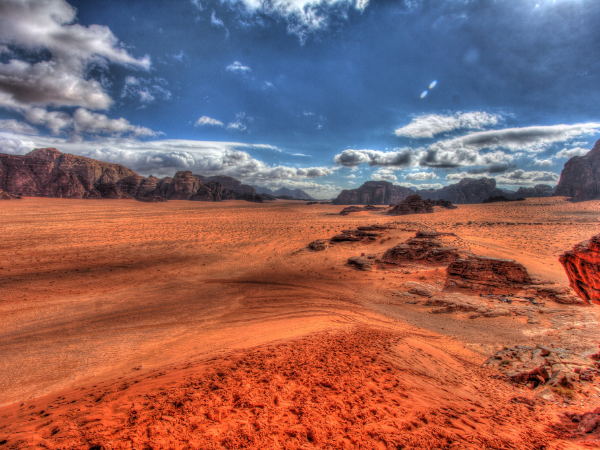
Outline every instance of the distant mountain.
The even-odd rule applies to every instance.
[[[252,186],[258,194],[267,194],[275,196],[283,196],[290,197],[297,200],[316,200],[301,189],[291,189],[283,187],[276,190],[272,190],[268,188],[254,185]]]
[[[343,205],[385,205],[396,204],[416,193],[411,189],[395,185],[387,181],[367,181],[358,188],[349,190],[343,190],[332,202],[332,204]]]
[[[569,197],[575,201],[582,201],[596,199],[600,199],[600,140],[595,143],[591,151],[583,156],[575,156],[571,158],[566,162],[562,171],[555,195]]]
[[[34,197],[49,197],[87,199],[107,198],[112,199],[135,199],[147,201],[164,199],[183,200],[217,201],[231,199],[240,199],[262,203],[262,198],[249,191],[241,193],[227,188],[219,181],[196,175],[189,171],[179,171],[172,177],[159,178],[152,176],[146,178],[121,165],[109,163],[70,154],[65,154],[54,148],[40,148],[32,151],[25,155],[14,155],[0,154],[0,189],[10,194]],[[245,190],[239,181],[226,177],[225,182]]]
[[[495,178],[483,178],[477,179],[466,178],[457,183],[437,189],[417,190],[416,194],[427,200],[446,200],[456,204],[482,203],[486,198],[503,196],[512,199],[527,197],[548,197],[552,195],[552,188],[547,185],[537,185],[531,188],[521,188],[517,191],[510,191],[497,188]],[[374,205],[391,204],[396,204],[415,194],[415,191],[404,187],[398,186],[386,181],[368,181],[356,189],[342,191],[331,203],[343,205],[363,205],[370,204]]]
[[[194,175],[204,182],[215,181],[213,182],[218,182],[225,188],[241,194],[255,195],[259,193],[252,186],[240,183],[242,182],[230,176],[212,176],[208,177],[200,175]]]

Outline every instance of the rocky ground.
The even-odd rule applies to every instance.
[[[0,213],[6,238],[0,244],[5,257],[0,266],[0,309],[3,319],[0,343],[0,448],[363,448],[597,448],[600,403],[597,364],[599,327],[597,307],[565,302],[574,296],[557,255],[597,233],[600,205],[596,201],[573,204],[557,198],[487,205],[462,205],[454,211],[436,207],[434,214],[390,218],[379,211],[362,211],[340,217],[339,206],[285,202],[263,205],[244,202],[202,203],[172,201],[146,204],[129,200],[97,201],[25,198],[17,202],[5,202]],[[516,260],[509,273],[523,267],[528,275],[513,286],[483,284],[488,281],[460,276],[467,284],[452,286],[448,266],[469,257]],[[418,240],[440,241],[429,249],[452,249],[458,257],[440,261],[420,260],[410,244]],[[406,245],[413,260],[383,260],[384,253]]]

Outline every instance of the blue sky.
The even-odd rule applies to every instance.
[[[587,152],[600,134],[600,2],[593,0],[332,0],[321,2],[306,0],[220,0],[126,1],[0,0],[0,152],[21,154],[36,146],[54,146],[63,151],[124,164],[144,175],[171,175],[179,169],[206,175],[228,174],[251,184],[305,189],[309,194],[325,198],[369,180],[388,180],[408,186],[437,187],[468,177],[494,176],[501,187],[514,189],[539,183],[554,185],[567,158]]]

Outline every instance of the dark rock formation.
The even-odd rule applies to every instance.
[[[150,196],[139,197],[135,199],[142,202],[153,203],[161,202],[165,202],[169,201],[166,198],[152,195],[148,195]]]
[[[488,290],[491,288],[508,288],[530,284],[532,280],[524,266],[512,260],[494,258],[471,255],[466,258],[457,259],[448,266],[447,273],[446,287],[452,287]]]
[[[14,195],[9,193],[2,190],[0,190],[0,200],[4,200],[21,199],[21,196],[19,195]]]
[[[392,207],[386,214],[393,215],[400,215],[417,214],[434,213],[433,203],[429,200],[424,200],[418,195],[411,195],[405,200]]]
[[[565,252],[559,256],[559,260],[564,268],[570,281],[570,285],[579,297],[590,304],[593,303],[600,304],[600,235],[596,235],[588,240],[575,245],[572,250]]]
[[[88,158],[69,154],[64,154],[54,148],[34,149],[26,155],[10,155],[0,154],[0,189],[12,195],[89,199],[107,198],[112,199],[141,199],[147,197],[156,197],[176,199],[215,201],[229,199],[241,199],[260,202],[262,199],[235,179],[224,177],[228,183],[237,185],[241,192],[226,189],[220,182],[212,181],[204,182],[188,171],[178,172],[173,178],[167,177],[161,180],[153,176],[146,178],[121,165],[103,162]]]
[[[526,198],[530,198],[551,197],[554,192],[554,188],[548,185],[543,184],[539,184],[532,187],[521,187],[515,192],[509,196],[509,198],[516,199]]]
[[[404,187],[398,186],[386,181],[368,181],[358,188],[350,190],[344,190],[339,194],[337,198],[332,201],[332,204],[343,205],[386,205],[399,203],[404,200],[409,196],[414,194],[414,191]]]
[[[395,264],[414,263],[437,266],[446,265],[461,258],[462,254],[457,247],[448,245],[440,239],[443,236],[455,236],[451,233],[425,232],[417,232],[415,237],[408,239],[403,243],[389,249],[383,254],[381,260],[386,263]]]
[[[500,196],[496,196],[490,197],[482,201],[482,203],[489,203],[506,202],[519,201],[523,201],[526,199],[524,198],[507,198],[506,196],[502,195]]]
[[[211,181],[220,183],[223,187],[229,190],[236,192],[240,194],[253,195],[257,195],[255,188],[249,185],[243,184],[238,180],[232,177],[228,176],[215,176],[207,177],[200,175],[194,175],[198,178],[205,183],[211,182]]]
[[[347,261],[347,264],[354,267],[359,270],[366,271],[371,270],[373,266],[373,256],[368,257],[362,256],[358,256],[354,257],[350,257]]]
[[[362,211],[362,208],[361,208],[357,206],[350,206],[343,209],[341,210],[339,214],[342,215],[349,215],[350,213]]]
[[[300,200],[313,200],[315,199],[301,189],[291,189],[283,187],[276,190],[272,190],[268,188],[260,186],[252,186],[258,194],[267,194],[279,198],[286,199],[287,196],[289,199]]]
[[[504,194],[500,189],[496,188],[496,180],[492,178],[487,178],[475,179],[465,178],[456,183],[439,189],[419,190],[417,192],[423,199],[436,200],[444,199],[456,204],[466,204],[481,203],[483,200],[493,196],[500,196]]]
[[[314,251],[321,251],[326,250],[329,246],[329,240],[320,239],[314,241],[309,244],[308,243],[308,248]]]
[[[582,201],[596,199],[600,198],[600,140],[595,143],[591,151],[583,156],[575,156],[571,158],[566,162],[562,171],[555,195],[569,197],[574,201]]]

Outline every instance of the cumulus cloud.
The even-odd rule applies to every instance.
[[[252,71],[250,67],[246,66],[245,66],[238,61],[234,61],[234,62],[226,67],[226,71],[233,73],[242,74],[246,74]]]
[[[0,130],[14,133],[18,134],[35,135],[39,134],[39,131],[37,129],[26,123],[12,119],[7,119],[5,120],[0,120]]]
[[[380,169],[373,173],[372,172],[371,178],[372,180],[381,181],[395,181],[397,180],[397,176],[391,170],[387,169]]]
[[[332,175],[336,169],[327,167],[307,167],[299,168],[280,165],[270,165],[251,156],[247,151],[252,149],[254,145],[232,142],[220,142],[167,139],[145,141],[129,138],[106,138],[99,142],[88,141],[74,142],[61,138],[34,136],[23,136],[0,132],[0,152],[4,152],[5,147],[23,153],[23,149],[30,150],[37,147],[55,147],[62,151],[105,161],[122,164],[144,175],[152,174],[161,176],[172,175],[179,170],[189,170],[195,173],[209,176],[216,175],[229,175],[251,184],[287,184]]]
[[[543,167],[547,167],[553,165],[553,162],[551,158],[542,160],[538,159],[535,159],[534,161],[534,165]]]
[[[410,173],[404,176],[404,180],[409,180],[420,181],[434,179],[438,178],[436,174],[432,172],[417,172],[413,173]]]
[[[103,114],[92,112],[84,108],[78,108],[74,113],[72,117],[65,112],[51,111],[36,107],[26,110],[25,117],[28,122],[38,125],[46,126],[54,135],[58,135],[65,131],[69,131],[75,136],[79,136],[82,134],[103,135],[118,136],[126,135],[138,137],[151,137],[158,134],[148,128],[133,125],[123,118],[116,119],[112,119]]]
[[[447,180],[452,182],[456,182],[461,180],[464,178],[480,178],[487,175],[487,173],[485,174],[475,174],[467,172],[461,172],[459,173],[453,173],[449,174],[444,178]]]
[[[400,136],[414,138],[431,138],[440,133],[449,132],[462,129],[482,129],[489,126],[493,126],[498,124],[502,117],[498,115],[485,112],[472,112],[466,113],[458,112],[453,115],[446,115],[448,116],[434,114],[424,115],[414,118],[410,124],[395,130],[395,135]]]
[[[388,152],[367,149],[359,150],[348,149],[339,154],[335,155],[334,162],[339,165],[352,168],[358,167],[359,165],[367,163],[371,166],[396,167],[406,167],[412,165],[414,154],[414,150],[407,148],[397,148],[392,151]]]
[[[64,0],[5,0],[0,3],[0,44],[30,52],[48,51],[52,57],[34,62],[28,60],[12,59],[5,63],[0,63],[0,106],[16,109],[24,109],[31,105],[82,106],[91,109],[106,109],[112,104],[112,100],[99,81],[86,76],[86,70],[92,64],[103,67],[107,62],[147,69],[151,66],[149,58],[136,59],[120,46],[118,40],[108,27],[99,25],[83,26],[75,23],[76,10]]]
[[[224,123],[216,119],[206,116],[202,116],[196,121],[195,126],[214,126],[223,127]]]
[[[399,182],[398,185],[409,188],[414,189],[424,190],[427,189],[438,189],[443,187],[443,185],[439,183],[428,183],[418,184],[418,185],[406,182]]]
[[[558,174],[552,172],[540,171],[533,171],[529,172],[519,169],[514,171],[495,177],[498,185],[530,186],[538,184],[557,184],[560,178]]]
[[[584,156],[591,150],[580,147],[575,147],[573,148],[568,148],[570,149],[565,148],[557,153],[555,156],[557,158],[570,158],[574,156]]]

